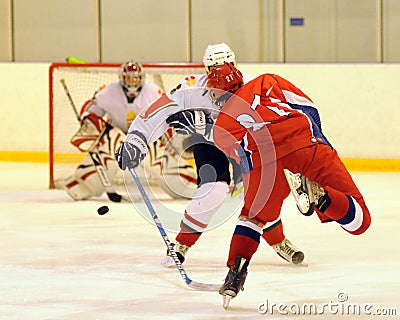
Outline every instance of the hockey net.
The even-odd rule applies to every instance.
[[[61,83],[64,82],[67,87],[74,105],[79,113],[83,104],[90,99],[98,88],[106,83],[118,80],[118,71],[120,64],[114,63],[94,63],[82,64],[60,63],[53,63],[49,69],[49,108],[50,123],[49,127],[50,131],[49,152],[50,157],[49,188],[55,188],[55,180],[62,179],[72,174],[77,166],[85,155],[70,143],[71,137],[76,133],[80,126],[77,116]],[[170,90],[187,75],[194,74],[204,73],[204,66],[201,64],[185,63],[181,64],[151,63],[143,63],[146,74],[146,82],[154,82],[166,92]]]

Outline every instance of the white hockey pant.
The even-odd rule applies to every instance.
[[[186,213],[182,220],[182,222],[191,228],[199,232],[203,232],[209,223],[211,219],[216,212],[222,205],[227,195],[229,189],[227,183],[218,181],[216,182],[206,183],[200,186],[197,191],[192,200],[186,209]]]

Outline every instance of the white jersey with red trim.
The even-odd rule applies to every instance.
[[[163,95],[151,104],[140,116],[135,118],[130,127],[128,132],[138,131],[146,137],[149,144],[158,139],[169,127],[166,120],[169,116],[181,111],[188,110],[203,110],[208,114],[215,118],[218,114],[218,110],[216,106],[212,104],[206,88],[207,74],[195,74],[186,77],[180,82],[169,92]],[[243,75],[245,84],[254,78],[248,75]]]
[[[126,95],[120,83],[117,81],[106,84],[99,88],[92,99],[86,107],[84,111],[96,114],[100,118],[107,116],[111,125],[120,129],[125,133],[127,133],[129,127],[134,118],[139,114],[154,101],[162,95],[161,89],[155,83],[145,83],[140,92],[135,98],[131,98]]]

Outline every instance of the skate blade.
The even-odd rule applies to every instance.
[[[233,297],[229,295],[225,295],[221,298],[223,298],[223,308],[226,310],[229,306],[230,302],[232,298]]]
[[[227,309],[229,305],[232,298],[236,297],[237,294],[232,290],[227,289],[222,293],[223,305],[224,309]]]

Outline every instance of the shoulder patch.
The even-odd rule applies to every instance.
[[[195,85],[197,81],[195,77],[193,76],[189,76],[185,78],[186,85],[188,86]]]

